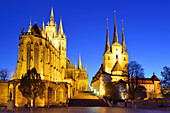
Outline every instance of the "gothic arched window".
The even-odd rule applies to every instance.
[[[31,69],[30,68],[31,55],[31,43],[29,41],[27,44],[27,70]]]
[[[110,56],[108,56],[108,60],[110,60]]]
[[[116,59],[118,59],[118,55],[116,53]]]
[[[36,42],[34,46],[34,65],[36,69],[37,70],[38,70],[39,56],[39,46],[37,42]]]

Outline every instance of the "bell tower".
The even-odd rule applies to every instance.
[[[57,25],[58,24],[54,23],[54,19],[53,6],[51,9],[50,22],[47,23],[46,30],[47,36],[48,36],[50,41],[51,41],[55,38],[57,37]]]
[[[109,42],[108,27],[108,22],[107,24],[106,41],[105,51],[103,55],[103,71],[104,71],[110,74],[115,75],[124,75],[125,73],[123,71],[125,67],[128,63],[128,55],[125,44],[124,32],[123,25],[123,20],[122,23],[122,44],[119,44],[118,39],[116,23],[116,14],[114,17],[114,27],[113,42],[111,46],[110,46]]]
[[[62,68],[66,69],[66,36],[63,32],[62,19],[60,19],[60,23],[59,28],[58,35],[56,39],[58,47],[59,53],[60,53],[61,65]]]

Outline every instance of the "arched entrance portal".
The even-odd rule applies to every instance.
[[[13,84],[10,84],[9,89],[8,93],[9,92],[8,96],[9,94],[9,98],[11,95],[11,99],[14,100],[14,96],[12,95],[14,95],[13,90],[14,89]]]
[[[52,102],[52,88],[50,87],[48,87],[48,99],[49,103]]]
[[[56,101],[59,102],[63,102],[64,90],[60,87],[59,86],[56,90]]]

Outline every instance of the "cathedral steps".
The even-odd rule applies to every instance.
[[[96,96],[93,92],[89,91],[82,91],[80,92],[75,96],[70,99],[69,100],[68,106],[75,107],[108,107],[109,105],[102,100],[104,99],[98,99],[100,98]]]
[[[73,107],[109,107],[109,105],[102,100],[104,99],[70,99],[69,102],[68,106]]]

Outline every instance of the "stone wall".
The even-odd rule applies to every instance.
[[[0,83],[0,106],[7,106],[8,94],[8,83]]]

